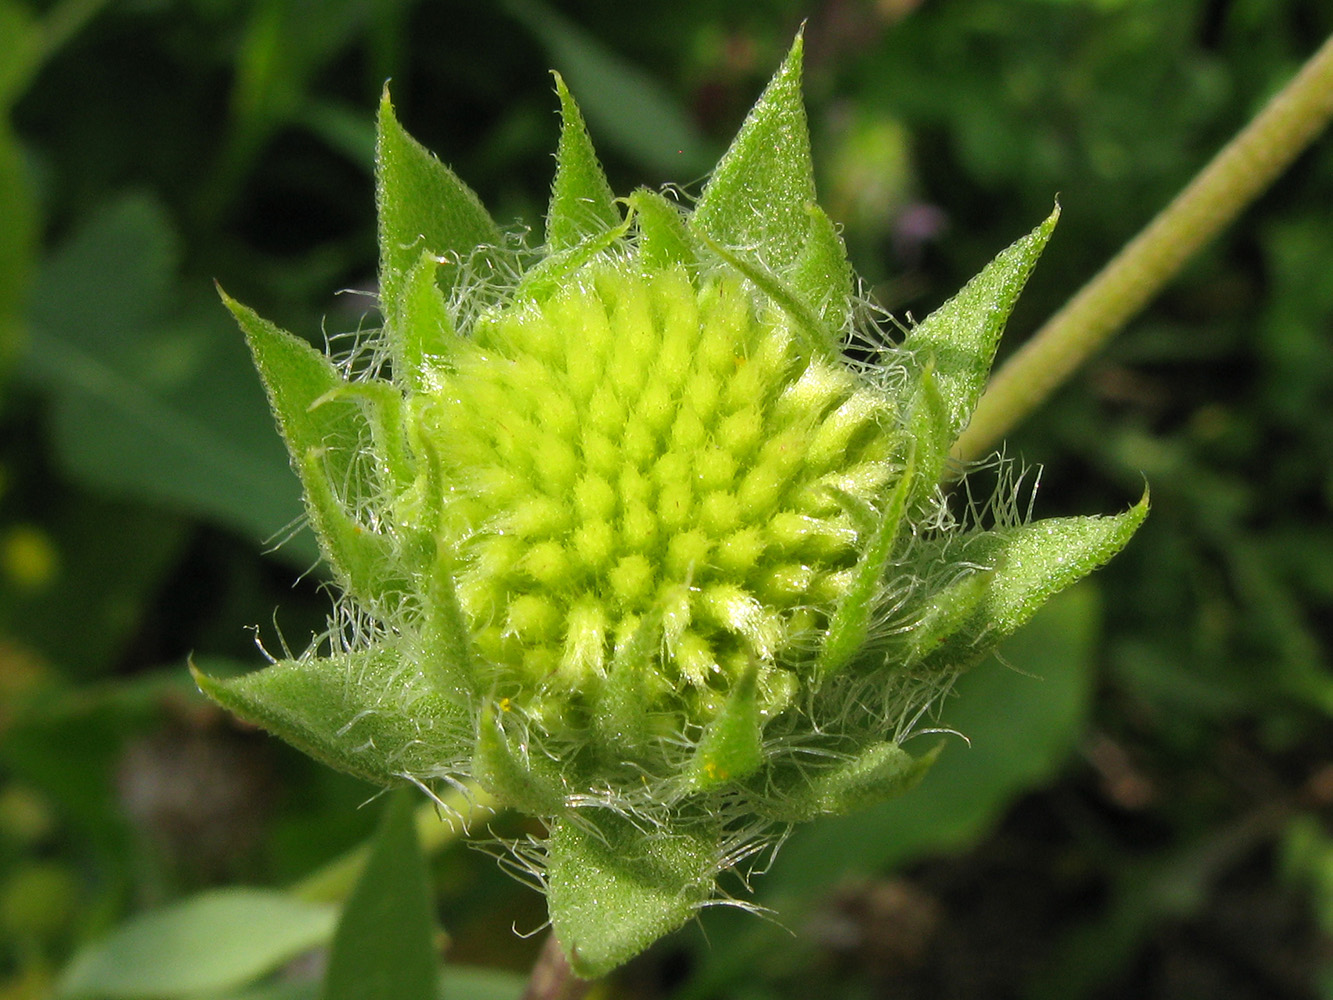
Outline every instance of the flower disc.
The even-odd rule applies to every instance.
[[[787,702],[859,554],[860,539],[848,506],[873,505],[891,477],[889,401],[844,365],[805,353],[783,313],[728,273],[706,277],[697,287],[680,268],[644,275],[630,262],[598,262],[576,272],[551,298],[519,302],[480,321],[470,342],[438,376],[421,420],[451,489],[442,531],[460,558],[459,596],[479,653],[516,695],[538,691],[594,695],[618,650],[643,629],[652,629],[658,651],[647,666],[647,691],[705,722],[751,663],[759,663],[761,700],[770,713]]]

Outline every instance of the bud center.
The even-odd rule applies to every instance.
[[[892,415],[887,398],[836,360],[809,356],[779,309],[760,299],[740,278],[717,274],[695,282],[680,269],[644,275],[630,261],[586,266],[546,300],[520,302],[482,319],[421,410],[421,427],[441,460],[448,498],[442,516],[442,535],[460,558],[459,597],[481,658],[518,691],[593,694],[620,650],[645,627],[654,631],[646,690],[660,698],[684,698],[692,716],[705,721],[752,662],[759,662],[762,698],[772,711],[788,701],[864,545],[849,511],[878,502],[889,479]]]

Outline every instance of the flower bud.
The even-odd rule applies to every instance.
[[[359,364],[338,364],[226,298],[246,335],[305,493],[309,520],[342,593],[327,646],[234,681],[197,678],[210,697],[333,765],[381,784],[475,781],[499,802],[542,818],[550,835],[542,844],[515,845],[516,858],[547,890],[553,926],[576,972],[596,976],[624,961],[713,901],[715,876],[775,841],[788,824],[855,808],[912,788],[939,750],[913,755],[902,745],[955,678],[1031,616],[1043,601],[1121,549],[1146,513],[1146,500],[1120,516],[974,524],[951,515],[942,490],[950,448],[979,398],[1003,325],[1059,214],[1010,247],[950,301],[894,344],[860,303],[838,231],[816,204],[800,84],[800,38],[690,211],[649,190],[613,199],[574,101],[557,77],[563,124],[544,246],[531,252],[504,235],[464,184],[401,129],[385,96],[378,129],[382,330],[358,349]]]

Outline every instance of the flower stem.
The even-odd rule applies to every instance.
[[[552,932],[547,938],[533,968],[522,1000],[581,1000],[592,987],[593,982],[579,978],[572,971],[555,936]]]
[[[955,457],[965,460],[979,458],[1061,384],[1087,358],[1151,300],[1185,263],[1274,181],[1333,118],[1333,36],[1307,62],[1302,69],[1163,211],[1009,359],[992,379],[969,424],[955,445]]]

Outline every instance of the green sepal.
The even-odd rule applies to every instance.
[[[949,406],[943,395],[932,358],[919,370],[906,411],[906,438],[910,440],[917,474],[908,506],[908,510],[917,510],[922,502],[928,499],[945,478],[950,459],[950,451],[956,436]]]
[[[605,746],[618,752],[622,749],[636,749],[644,745],[649,735],[649,718],[643,707],[650,702],[648,684],[653,659],[660,642],[662,622],[661,611],[656,611],[643,617],[628,639],[615,651],[594,706],[594,724]]]
[[[902,346],[924,368],[931,364],[947,409],[950,440],[955,439],[969,420],[987,380],[1000,337],[1020,293],[1050,237],[1060,213],[1058,205],[1040,226],[1002,252],[960,291],[907,333]]]
[[[915,480],[913,463],[909,460],[886,503],[867,547],[856,568],[851,585],[835,611],[815,663],[815,675],[821,681],[840,672],[852,661],[865,645],[883,585],[888,564],[892,556],[899,536],[908,497],[912,491]]]
[[[977,576],[978,588],[969,613],[958,621],[934,651],[923,651],[923,661],[930,670],[970,666],[1030,619],[1049,598],[1101,566],[1124,547],[1146,517],[1150,505],[1147,491],[1136,505],[1120,515],[1052,518],[1004,529],[977,533],[958,547],[958,558],[994,568]]]
[[[598,236],[620,225],[622,220],[612,192],[597,157],[580,111],[559,73],[553,73],[560,102],[561,131],[556,154],[556,169],[546,222],[546,242],[551,253],[569,249],[589,238]]]
[[[824,326],[838,338],[851,327],[854,274],[842,239],[832,221],[818,205],[812,202],[804,206],[810,220],[804,245],[786,277],[791,284],[810,304],[823,321]]]
[[[442,695],[394,649],[371,649],[321,658],[282,661],[234,680],[207,677],[191,664],[191,671],[200,690],[216,703],[248,722],[260,726],[323,763],[378,785],[396,785],[452,770],[472,742],[471,724],[461,709]]]
[[[646,188],[638,188],[626,200],[636,219],[639,259],[647,269],[660,271],[681,265],[691,269],[698,263],[698,257],[687,227],[685,214],[678,205],[661,194]]]
[[[494,702],[488,702],[481,710],[476,744],[472,759],[472,774],[475,780],[499,802],[533,816],[550,816],[564,810],[564,796],[558,776],[553,773],[542,773],[542,760],[517,754],[497,721],[497,713],[504,714],[507,710]]]
[[[418,660],[427,679],[449,698],[459,703],[466,703],[475,693],[474,653],[466,620],[458,600],[454,575],[455,563],[454,554],[440,547],[436,550],[433,570],[429,576]]]
[[[850,813],[904,794],[919,783],[936,760],[945,745],[941,742],[920,757],[914,757],[895,742],[883,742],[871,746],[852,758],[820,772],[811,774],[802,772],[797,782],[797,792],[776,804],[766,803],[764,809],[771,817],[781,822],[802,823],[821,815]]]
[[[224,303],[234,316],[246,338],[305,495],[308,514],[323,553],[340,584],[350,592],[371,602],[403,583],[385,569],[393,564],[392,540],[362,525],[346,511],[335,487],[346,483],[354,457],[374,431],[341,375],[325,356],[302,340],[278,328],[219,290]]]
[[[931,592],[923,605],[903,612],[903,616],[911,625],[892,646],[888,659],[901,670],[912,669],[928,658],[942,659],[944,669],[968,665],[985,651],[972,645],[978,636],[964,627],[977,618],[976,611],[986,597],[995,571],[990,569],[968,571],[939,590]],[[964,653],[944,652],[952,649],[962,649]]]
[[[334,488],[335,474],[331,468],[330,453],[322,449],[311,449],[292,462],[303,483],[308,517],[320,544],[321,551],[344,590],[374,606],[390,595],[401,593],[407,582],[394,557],[392,539],[367,528],[348,514]]]
[[[559,818],[552,824],[548,843],[547,892],[551,923],[572,970],[583,978],[597,978],[634,957],[661,937],[682,926],[711,898],[720,850],[719,836],[715,831],[658,829],[640,830],[620,816],[603,811],[598,813],[595,829],[584,819]]]
[[[747,777],[757,771],[764,761],[762,741],[762,719],[758,687],[759,666],[756,660],[744,673],[717,714],[706,726],[690,762],[688,780],[694,791],[705,791],[720,787]]]
[[[812,354],[831,360],[840,360],[841,344],[835,331],[827,326],[822,315],[790,284],[756,260],[738,251],[732,250],[705,234],[700,234],[700,239],[704,246],[747,279],[783,310],[794,324],[796,331]]]
[[[460,265],[469,263],[476,248],[486,247],[494,265],[502,255],[502,234],[474,192],[443,163],[408,134],[396,119],[386,86],[382,96],[378,120],[376,156],[376,192],[379,226],[380,272],[380,298],[387,325],[393,327],[400,322],[399,309],[400,297],[406,276],[423,252],[456,260]],[[438,281],[447,292],[458,280],[459,266],[438,272]]]
[[[621,240],[632,224],[632,216],[608,232],[587,239],[572,248],[547,256],[525,272],[514,293],[512,302],[524,300],[543,300],[554,294],[570,275]]]
[[[746,247],[759,254],[766,268],[781,274],[801,256],[811,224],[806,206],[816,200],[808,126],[801,93],[803,38],[798,35],[787,57],[755,105],[705,187],[689,222],[695,231],[731,249]]]
[[[420,391],[427,358],[447,362],[457,348],[459,340],[452,316],[437,277],[441,267],[457,267],[452,261],[443,260],[429,251],[423,251],[407,273],[403,282],[397,319],[387,330],[395,381]]]
[[[376,461],[376,471],[382,484],[395,490],[405,489],[415,478],[415,464],[408,452],[404,425],[404,400],[401,392],[394,384],[378,379],[368,379],[354,382],[343,382],[310,405],[312,413],[325,404],[341,401],[352,401],[364,405],[363,411],[371,436],[372,452]]]

